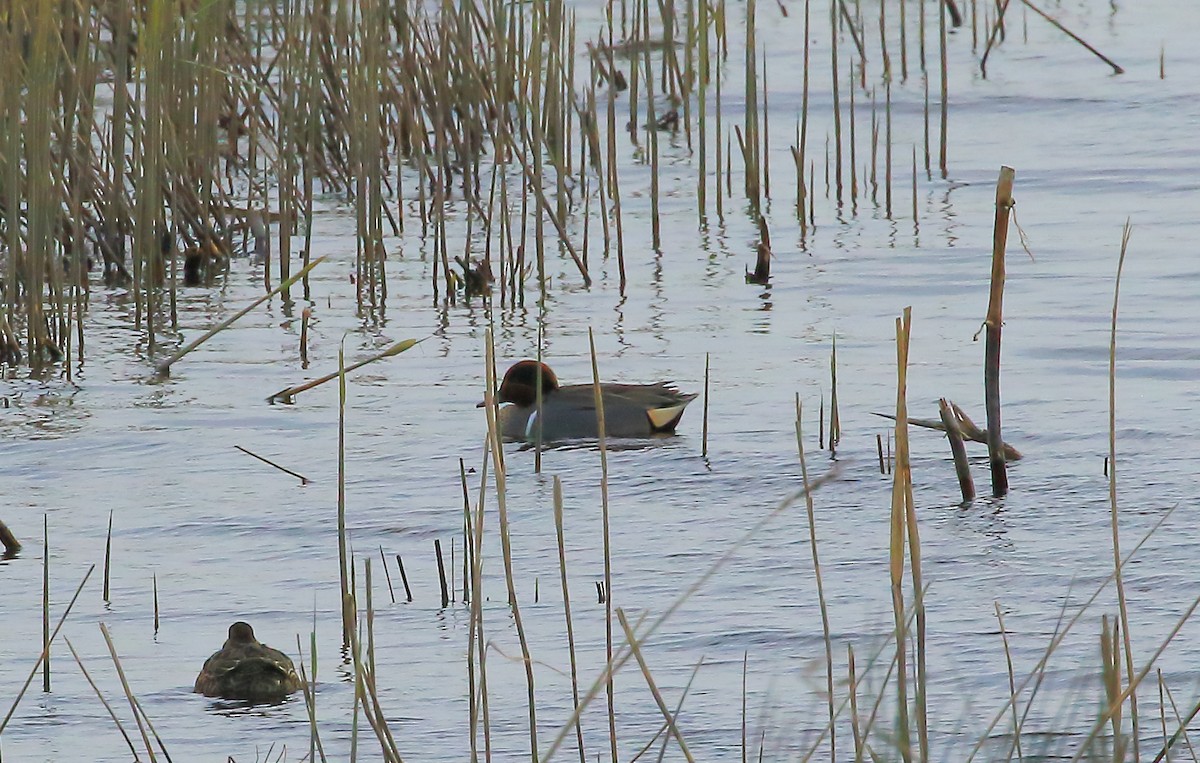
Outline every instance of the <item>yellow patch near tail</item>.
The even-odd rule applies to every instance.
[[[654,430],[659,430],[667,429],[680,418],[687,403],[677,405],[673,406],[647,410],[647,415]]]

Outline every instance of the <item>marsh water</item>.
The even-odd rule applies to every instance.
[[[355,306],[353,210],[332,196],[319,200],[313,250],[330,258],[312,272],[310,301],[269,301],[155,380],[152,362],[263,294],[263,263],[239,256],[221,284],[181,290],[179,331],[150,354],[127,290],[92,284],[84,356],[67,379],[16,371],[0,381],[0,512],[26,548],[0,565],[0,708],[6,710],[41,648],[42,517],[48,524],[51,616],[57,618],[90,564],[98,565],[63,630],[132,734],[137,733],[98,624],[109,627],[130,686],[175,760],[299,760],[309,753],[309,725],[303,699],[253,708],[192,695],[194,675],[234,620],[249,620],[262,640],[294,655],[316,629],[318,729],[329,759],[348,760],[355,721],[353,676],[340,651],[337,533],[338,395],[335,383],[299,395],[293,405],[268,405],[271,392],[336,369],[341,346],[350,362],[406,338],[425,338],[416,348],[351,375],[346,410],[346,513],[360,591],[372,561],[375,654],[381,703],[405,759],[458,761],[468,757],[467,605],[440,606],[435,538],[462,589],[462,458],[475,500],[484,453],[484,332],[493,328],[499,365],[536,354],[541,324],[546,358],[564,383],[590,381],[589,329],[604,380],[673,382],[700,393],[709,354],[708,457],[701,457],[702,399],[690,406],[675,436],[608,452],[613,601],[633,618],[658,615],[801,481],[793,398],[800,394],[810,475],[840,465],[840,477],[814,494],[815,523],[840,703],[847,698],[847,646],[854,647],[864,719],[885,683],[893,627],[888,568],[891,476],[879,473],[875,438],[887,435],[896,396],[895,318],[913,306],[909,415],[936,419],[938,397],[949,397],[983,422],[981,325],[987,302],[995,180],[1002,163],[1016,168],[1016,215],[1031,254],[1010,235],[1003,343],[1004,437],[1026,455],[1010,467],[1011,494],[961,505],[948,449],[940,433],[912,430],[913,472],[928,613],[929,717],[934,760],[960,760],[1005,707],[1010,685],[996,608],[1001,609],[1017,681],[1035,669],[1064,613],[1073,615],[1114,569],[1107,476],[1109,335],[1122,224],[1134,226],[1121,287],[1116,359],[1116,444],[1121,543],[1126,553],[1166,512],[1175,511],[1125,569],[1136,665],[1147,662],[1200,592],[1193,420],[1199,400],[1200,336],[1194,317],[1200,273],[1196,244],[1200,56],[1192,38],[1200,13],[1188,3],[1047,2],[1056,16],[1127,70],[1121,76],[1037,17],[1012,10],[1007,39],[981,78],[968,26],[951,33],[948,179],[937,176],[937,70],[932,71],[933,178],[923,169],[923,82],[910,37],[909,79],[893,81],[893,216],[885,215],[883,179],[874,202],[862,167],[869,162],[869,94],[857,93],[859,199],[837,206],[822,177],[826,134],[831,137],[826,5],[816,3],[809,154],[816,166],[815,224],[802,238],[795,214],[794,128],[800,105],[802,5],[787,0],[758,5],[770,96],[771,285],[746,284],[758,235],[735,178],[720,217],[710,176],[706,219],[696,211],[697,160],[680,134],[660,133],[662,248],[650,245],[649,167],[625,140],[620,167],[628,286],[622,294],[595,218],[588,228],[592,286],[551,246],[544,308],[531,279],[522,307],[432,297],[433,239],[422,239],[415,202],[405,204],[406,234],[388,239],[387,303],[372,314]],[[678,723],[697,759],[739,759],[745,732],[753,756],[827,759],[824,644],[805,509],[799,502],[754,536],[645,643],[646,661],[671,707],[702,659]],[[506,445],[507,500],[517,592],[535,666],[539,746],[544,750],[571,713],[569,668],[552,507],[552,478],[562,478],[568,572],[582,683],[591,685],[604,665],[600,456],[593,442],[543,452]],[[129,760],[130,752],[65,648],[55,642],[51,693],[35,681],[1,740],[5,760]],[[1101,618],[1118,613],[1110,584],[1056,650],[1026,722],[1025,754],[1072,751],[1100,712]],[[491,747],[497,761],[529,756],[526,687],[501,561],[493,487],[488,487],[484,571]],[[620,760],[629,760],[658,731],[662,717],[633,663],[615,677]],[[1197,700],[1198,625],[1186,623],[1157,663],[1182,713]],[[818,449],[819,408],[830,406],[830,350],[835,336],[841,440],[835,455]],[[726,120],[743,119],[740,46],[720,68]],[[583,715],[588,758],[609,758],[603,695]],[[1158,689],[1153,671],[1142,694],[1143,738],[1158,737]],[[112,527],[111,601],[103,601],[100,581],[110,512]],[[301,311],[313,309],[306,369],[297,355]],[[380,760],[378,744],[359,717],[357,756]],[[873,745],[889,752],[890,699],[879,713]],[[984,755],[1005,755],[1011,719],[1004,715]],[[980,494],[988,495],[985,450],[970,446]],[[307,485],[238,451],[239,445],[308,477]],[[838,757],[853,755],[849,722],[838,721]],[[581,4],[580,29],[599,29],[600,10]],[[414,601],[404,602],[395,555],[402,555]],[[464,251],[463,225],[451,225],[451,251]],[[745,5],[730,2],[731,25],[740,30]],[[398,603],[392,603],[379,555],[382,548]],[[912,152],[920,165],[913,220]],[[876,61],[867,80],[884,99]],[[576,757],[573,733],[557,757]],[[582,211],[569,231],[582,240]]]

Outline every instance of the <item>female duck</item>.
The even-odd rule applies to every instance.
[[[300,688],[302,683],[289,657],[280,651],[269,647],[257,641],[249,624],[239,621],[230,626],[227,639],[221,649],[206,660],[194,686],[194,692],[207,696],[256,702],[278,701]]]
[[[531,360],[521,360],[507,370],[497,394],[497,402],[513,404],[500,410],[498,422],[503,438],[534,442],[540,435],[543,441],[597,438],[599,434],[593,384],[561,386],[555,374],[546,364]],[[687,404],[697,395],[681,392],[666,381],[652,384],[601,384],[606,436],[618,438],[638,438],[673,434]],[[539,379],[542,399],[540,415],[536,407]]]

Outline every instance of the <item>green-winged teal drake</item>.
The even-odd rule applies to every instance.
[[[584,384],[561,386],[555,374],[546,364],[531,360],[521,360],[508,369],[497,393],[497,403],[512,403],[500,409],[499,424],[502,436],[508,440],[533,441],[538,437],[539,419],[543,441],[597,438],[598,428],[593,384]],[[607,383],[600,385],[604,409],[606,436],[617,438],[640,438],[672,434],[689,402],[697,396],[692,393],[683,393],[667,382],[648,384],[629,384]],[[540,417],[537,410],[537,398],[539,367],[541,380],[542,402]]]
[[[290,658],[282,652],[260,643],[255,637],[252,627],[247,623],[239,621],[230,626],[227,639],[221,649],[207,659],[195,682],[194,691],[206,696],[260,702],[277,701],[300,688],[302,683]]]

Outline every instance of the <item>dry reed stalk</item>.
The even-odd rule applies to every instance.
[[[1196,758],[1197,754],[1186,731],[1191,723],[1200,712],[1200,701],[1193,705],[1186,717],[1181,716],[1173,695],[1166,683],[1160,679],[1160,690],[1165,689],[1166,695],[1171,705],[1177,725],[1176,729],[1169,738],[1163,733],[1164,742],[1163,746],[1152,762],[1159,763],[1164,760],[1170,760],[1169,755],[1171,749],[1182,739],[1185,743],[1191,758]]]
[[[939,60],[940,82],[940,134],[939,165],[941,177],[946,180],[948,174],[947,158],[948,146],[948,46],[946,20],[948,9],[953,7],[948,0],[940,0],[939,5]]]
[[[838,24],[837,3],[830,3],[830,29],[831,83],[835,146],[835,177],[836,199],[839,209],[843,202],[843,141],[842,137],[838,43]]]
[[[301,485],[307,485],[311,481],[302,475],[278,464],[239,445],[234,445],[234,448],[285,473],[297,478],[301,481]]]
[[[912,217],[914,225],[914,231],[919,231],[918,202],[917,171],[917,160],[916,147],[914,143],[912,147],[911,181],[912,199]]]
[[[661,234],[659,210],[659,145],[655,101],[654,78],[649,46],[643,46],[643,60],[646,71],[646,101],[647,127],[649,134],[649,146],[651,170],[650,179],[651,230],[652,248],[656,251],[661,250]],[[642,16],[643,32],[646,39],[650,39],[649,0],[642,0]],[[751,6],[755,0],[748,0]]]
[[[927,179],[932,180],[931,167],[930,134],[929,86],[929,78],[927,73],[922,75],[922,87],[923,145],[924,167]]]
[[[988,58],[993,47],[998,37],[1002,34],[1004,17],[1008,7],[1010,0],[1003,0],[1002,4],[998,8],[997,17],[994,25],[993,25],[980,62],[981,75],[985,80],[987,76],[986,66]]]
[[[363,661],[361,640],[355,628],[351,633],[351,652],[354,661],[356,692],[364,717],[375,733],[385,761],[389,763],[403,763],[380,702],[375,681],[375,675],[369,663]],[[348,597],[349,608],[354,609],[353,594]]]
[[[531,760],[538,762],[537,731],[533,665],[523,625],[516,591],[512,560],[510,535],[506,499],[506,484],[504,463],[500,454],[501,446],[497,419],[498,407],[492,392],[496,387],[496,379],[493,338],[490,328],[487,333],[486,355],[488,392],[486,398],[488,403],[485,407],[487,413],[489,437],[489,448],[492,458],[499,518],[501,547],[509,602],[522,651],[522,657],[526,674]]]
[[[697,196],[698,209],[701,221],[707,218],[707,153],[708,149],[707,126],[707,94],[709,82],[710,53],[709,46],[709,4],[707,0],[699,0],[695,33],[697,37],[699,62],[697,98],[698,131],[699,135]],[[687,49],[689,73],[691,69],[692,46],[689,42]],[[690,21],[694,0],[688,0],[688,16]],[[689,22],[689,30],[693,29]],[[689,98],[685,103],[691,103]]]
[[[563,525],[563,504],[561,480],[555,475],[553,483],[554,514],[564,612],[570,661],[570,671],[572,690],[573,707],[579,708],[578,674],[573,624],[571,615]],[[581,720],[577,717],[575,723],[576,737],[580,763],[586,763],[586,759]]]
[[[830,401],[829,436],[829,448],[832,453],[840,442],[841,433],[838,397],[836,339],[836,333],[832,338],[830,365],[831,386]]]
[[[886,30],[887,25],[886,20],[886,0],[880,0],[879,11],[879,21],[880,41],[881,59],[883,67],[881,76],[886,82],[890,83],[891,79],[891,63],[887,45]]]
[[[486,641],[484,636],[482,583],[484,506],[487,482],[487,466],[490,449],[485,442],[484,454],[480,470],[480,483],[479,498],[476,505],[476,515],[472,530],[472,559],[471,584],[472,588],[468,643],[468,662],[469,682],[472,692],[469,707],[471,762],[478,763],[477,741],[479,720],[482,714],[485,749],[485,762],[491,763],[490,718],[488,710],[486,659]],[[478,670],[479,702],[475,700],[474,683],[474,663],[471,657],[478,650]]]
[[[1161,642],[1141,669],[1134,674],[1129,674],[1129,684],[1115,696],[1111,698],[1070,761],[1076,763],[1086,759],[1092,744],[1102,732],[1105,726],[1115,719],[1119,719],[1124,702],[1131,699],[1139,686],[1166,648],[1174,639],[1200,604],[1200,597],[1197,597],[1179,617],[1165,639]],[[1138,753],[1136,739],[1134,735],[1134,755]],[[1114,654],[1112,659],[1116,660],[1120,657]]]
[[[385,578],[388,588],[390,599],[392,604],[396,603],[394,590],[391,579],[390,573],[382,546],[380,544],[379,549],[381,560],[381,564],[385,573]]]
[[[303,368],[307,368],[309,363],[308,354],[308,331],[312,313],[312,307],[306,307],[302,312],[300,341],[299,342],[299,354]]]
[[[140,712],[133,694],[130,688],[122,666],[109,632],[105,624],[100,622],[99,627],[103,635],[117,671],[118,676],[143,740],[149,759],[153,763],[157,760],[143,721],[144,715]]]
[[[856,105],[854,75],[854,65],[852,61],[850,65],[848,85],[849,101],[848,126],[849,159],[850,181],[850,191],[852,210],[857,212],[858,182],[856,139]]]
[[[721,554],[690,584],[679,593],[669,606],[659,613],[641,635],[640,641],[645,642],[718,572],[748,543],[771,522],[794,504],[796,500],[837,478],[841,468],[836,464],[820,477],[811,481],[807,488],[803,487],[785,496],[769,511],[757,521]],[[607,685],[613,675],[623,667],[632,656],[630,652],[624,650],[606,663],[600,675],[584,694],[579,707],[558,731],[542,759],[549,760],[561,745],[579,714],[595,699],[602,687]]]
[[[157,576],[155,571],[152,576],[153,607],[154,615],[154,633],[156,636],[159,630],[160,622],[159,601],[157,583]]]
[[[881,474],[885,474],[886,472],[884,459],[882,435],[877,434],[876,439],[879,469]]]
[[[413,598],[402,559],[401,554],[396,554],[396,560],[400,573],[402,583],[405,589],[406,597],[406,602],[412,602]]]
[[[168,376],[171,365],[226,328],[264,302],[281,292],[283,288],[291,285],[303,277],[313,268],[325,260],[324,256],[316,259],[296,274],[282,283],[274,289],[256,300],[232,316],[206,332],[196,339],[189,343],[166,359],[156,364],[156,371],[159,376]]]
[[[611,547],[608,494],[608,471],[606,437],[606,422],[599,378],[598,365],[592,329],[589,326],[589,345],[593,374],[594,403],[597,417],[598,441],[601,469],[601,497],[604,570],[605,636],[606,662],[611,665],[613,660]],[[615,718],[615,692],[613,678],[610,672],[605,682],[607,703],[610,749],[613,763],[617,763],[618,757]],[[582,708],[576,707],[576,718]]]
[[[464,459],[460,458],[460,477],[464,500],[463,513],[463,543],[464,547],[462,576],[463,580],[462,599],[463,603],[470,603],[470,572],[472,568],[473,538],[470,501]]]
[[[987,432],[979,427],[965,412],[958,404],[949,400],[952,413],[964,439],[969,441],[987,444]],[[945,432],[945,424],[939,419],[920,419],[910,417],[908,421],[909,425]],[[1009,443],[1002,443],[1002,450],[1006,463],[1020,460],[1024,457],[1021,452]],[[894,420],[894,415],[877,413],[875,415]]]
[[[373,587],[372,568],[371,559],[367,556],[364,560],[366,608],[367,616],[366,622],[367,638],[367,663],[372,677],[376,676],[376,667],[374,643],[374,628]]]
[[[911,308],[906,308],[902,317],[896,319],[897,374],[896,421],[896,462],[892,485],[889,554],[889,565],[894,622],[895,657],[897,666],[896,694],[897,730],[896,745],[905,763],[912,761],[911,734],[909,708],[907,655],[909,633],[905,624],[905,602],[903,588],[903,578],[907,537],[906,529],[909,497],[911,493],[911,469],[909,457],[907,430],[907,387],[908,345],[911,328]]]
[[[1108,493],[1109,497],[1114,566],[1114,578],[1118,599],[1121,629],[1123,633],[1127,674],[1131,681],[1134,675],[1131,636],[1126,594],[1120,562],[1119,517],[1117,494],[1116,427],[1116,345],[1118,309],[1122,274],[1132,229],[1128,219],[1123,228],[1115,282],[1110,334],[1109,361],[1109,446]],[[1129,695],[1134,759],[1138,759],[1139,747],[1139,719],[1137,698],[1131,683]],[[1114,721],[1119,721],[1114,712]]]
[[[1110,66],[1113,70],[1113,74],[1124,74],[1124,69],[1085,41],[1080,37],[1033,4],[1030,0],[1020,0],[1024,5],[1079,44],[1087,50]]]
[[[1009,491],[1001,428],[1000,381],[1000,355],[1003,318],[1003,294],[1005,278],[1005,254],[1009,219],[1014,202],[1012,196],[1015,173],[1013,168],[1002,165],[996,187],[992,261],[988,308],[985,323],[986,328],[985,353],[985,390],[989,455],[993,497],[1002,497]]]
[[[710,354],[706,351],[705,367],[704,398],[702,424],[702,458],[707,458],[708,446],[708,422],[709,400],[709,382],[710,378],[709,369]]]
[[[353,629],[353,612],[346,604],[351,601],[352,593],[349,577],[345,513],[346,509],[345,476],[345,430],[346,384],[343,341],[339,347],[338,400],[338,441],[337,464],[337,524],[340,594],[342,621],[342,649],[347,650],[350,646]]]
[[[676,725],[674,716],[666,704],[650,672],[639,645],[639,641],[630,627],[623,609],[617,609],[617,615],[630,649],[640,668],[653,697],[658,707],[670,729],[671,734],[674,735],[685,758],[690,763],[695,763],[684,738]]]
[[[1036,664],[1017,686],[1014,693],[1020,696],[1031,683],[1040,683],[1050,659],[1053,654],[1099,597],[1116,575],[1116,569],[1099,582],[1091,594],[1080,603],[1074,606],[1074,612],[1061,627],[1056,627],[1054,635]],[[1165,511],[1139,540],[1132,550],[1123,558],[1117,567],[1122,570],[1157,532],[1173,514],[1178,504]],[[987,741],[995,729],[1007,714],[1007,703],[992,718],[973,747],[965,762],[971,763]],[[1032,699],[1026,706],[1026,716],[1032,706]],[[1158,654],[1167,646],[1165,641],[1159,648]],[[1100,726],[1107,722],[1107,717],[1103,717]],[[1060,616],[1065,616],[1065,601],[1064,609]],[[1192,607],[1200,605],[1200,599]]]
[[[664,722],[652,738],[634,755],[630,759],[630,763],[636,763],[654,744],[660,738],[664,737],[657,760],[660,763],[665,755],[665,750],[670,738],[668,732],[670,727],[668,723]],[[694,667],[672,714],[672,718],[677,718],[688,695],[699,669],[704,663],[704,659],[702,655]]]
[[[43,647],[43,653],[44,657],[42,661],[43,673],[43,691],[48,693],[51,689],[50,658],[49,574],[48,515],[44,514],[43,553],[43,580],[42,603]]]
[[[718,220],[723,221],[723,203],[725,192],[722,180],[725,163],[724,155],[726,151],[722,142],[727,132],[722,129],[722,76],[714,77],[715,85],[715,157],[716,209]]]
[[[885,209],[887,218],[892,220],[892,166],[892,142],[891,84],[889,79],[885,84]]]
[[[745,67],[744,71],[745,89],[745,126],[743,154],[745,168],[744,177],[744,191],[753,211],[757,212],[761,202],[761,164],[759,130],[757,67],[756,16],[756,0],[747,0],[745,14]],[[742,137],[739,133],[739,143]]]
[[[278,402],[288,404],[294,402],[294,397],[300,393],[312,389],[376,361],[396,356],[404,352],[423,341],[425,339],[408,339],[397,342],[381,352],[347,366],[340,366],[338,371],[332,372],[314,380],[280,390],[267,398],[270,403]],[[339,352],[339,358],[341,362],[344,353],[344,349]]]
[[[998,601],[995,601],[994,607],[1000,630],[1006,661],[1009,684],[1009,703],[1012,713],[1014,742],[1018,760],[1024,760],[1021,745],[1021,725],[1017,710],[1017,698],[1013,665],[1011,652],[1008,639],[1008,633],[1005,626],[1003,616]]]
[[[879,122],[877,110],[876,92],[873,87],[871,99],[871,140],[869,176],[871,188],[871,201],[877,205],[878,180],[877,176],[879,135]]]
[[[963,503],[968,503],[974,500],[975,494],[975,488],[967,457],[961,429],[946,398],[940,398],[939,403],[939,410],[943,426],[946,431],[952,454]]]
[[[109,703],[103,695],[87,670],[77,652],[69,640],[64,635],[64,640],[88,683],[108,713],[127,744],[135,759],[138,757],[137,751],[132,741]]]
[[[434,542],[436,559],[437,559],[439,579],[441,595],[441,606],[444,610],[448,605],[450,600],[440,540],[435,538]]]
[[[299,672],[301,680],[301,688],[304,697],[309,727],[309,750],[308,761],[316,761],[318,754],[322,763],[326,763],[326,758],[319,735],[316,711],[316,694],[315,686],[317,679],[316,637],[315,630],[310,633],[310,652],[313,669],[310,677],[305,668],[299,635],[297,633],[297,643],[299,659]]]
[[[826,695],[830,729],[832,729],[835,721],[834,703],[834,685],[832,653],[832,643],[827,605],[823,589],[823,584],[815,525],[815,513],[811,491],[805,493],[806,513],[808,522],[809,540],[822,623],[826,663]],[[796,439],[803,483],[808,488],[809,480],[802,433],[802,409],[799,393],[795,394],[796,415],[795,422]],[[830,733],[830,761],[837,761],[836,748],[836,734]],[[834,444],[834,427],[831,420],[830,442],[831,450]]]
[[[858,680],[856,672],[854,649],[852,644],[847,644],[848,668],[848,689],[851,714],[851,722],[855,753],[855,763],[862,763],[864,758],[863,754],[864,742],[859,720],[857,696],[858,690]]]

